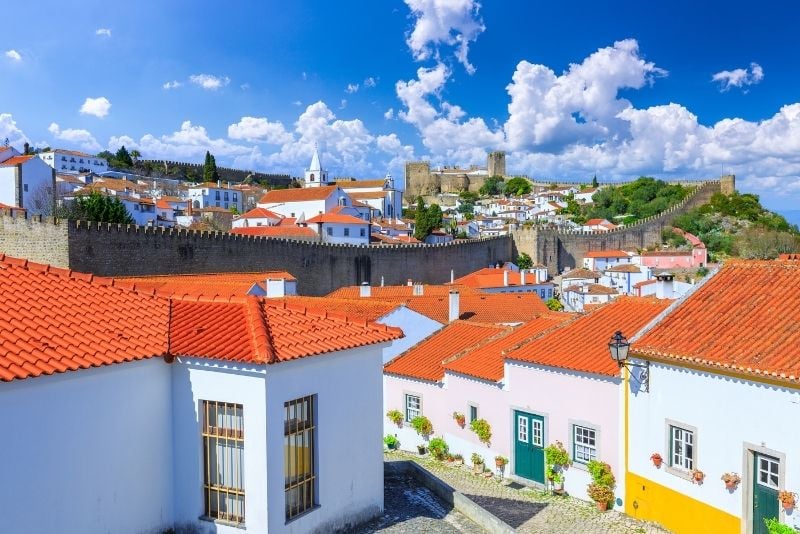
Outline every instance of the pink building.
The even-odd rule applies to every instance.
[[[665,269],[680,268],[692,269],[707,265],[708,260],[707,257],[707,250],[703,242],[697,237],[678,228],[673,228],[673,232],[683,236],[692,247],[692,250],[674,249],[666,250],[646,251],[641,254],[641,264],[648,267]]]

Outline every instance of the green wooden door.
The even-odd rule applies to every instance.
[[[754,459],[753,510],[753,534],[769,534],[765,523],[766,518],[779,518],[779,504],[778,497],[780,462],[777,458],[756,453]]]
[[[543,437],[544,423],[543,417],[515,410],[515,460],[514,471],[515,475],[544,484],[544,441]]]

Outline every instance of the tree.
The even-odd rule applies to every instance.
[[[96,157],[104,159],[110,162],[115,157],[114,154],[107,150],[105,150],[96,154]]]
[[[559,311],[563,310],[563,305],[559,300],[554,298],[551,298],[546,301],[546,305],[550,311]]]
[[[76,197],[71,209],[71,213],[68,214],[69,218],[90,221],[129,224],[133,224],[134,221],[127,211],[123,203],[115,196],[105,196],[96,191],[92,191],[89,195],[83,195]]]
[[[517,266],[521,269],[529,269],[533,266],[532,258],[527,253],[523,252],[518,255],[516,262]]]
[[[508,181],[505,185],[505,193],[516,196],[520,196],[525,195],[530,193],[532,189],[531,183],[527,180],[521,177],[514,177]]]
[[[479,193],[484,196],[498,195],[503,192],[504,179],[500,176],[492,176],[487,178],[484,183],[479,190]]]
[[[596,188],[600,187],[599,186],[599,183],[597,179],[596,175],[594,175],[591,182],[591,187]]]
[[[138,159],[141,158],[141,154],[138,150],[134,149],[135,150],[130,151],[130,155],[133,160],[133,162],[138,162]]]
[[[203,173],[203,182],[212,182],[216,183],[219,179],[219,177],[216,165],[215,158],[208,150],[205,157]]]
[[[422,241],[436,229],[441,227],[443,218],[441,209],[438,204],[431,204],[427,209],[421,196],[417,200],[417,205],[414,217],[415,219],[415,230],[414,237],[419,240]]]
[[[127,150],[123,144],[117,152],[113,158],[115,166],[124,167],[129,167],[133,166],[133,161],[130,154]]]

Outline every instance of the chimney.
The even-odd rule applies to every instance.
[[[520,272],[520,284],[521,286],[525,286],[526,284],[526,269],[521,269]]]
[[[281,298],[285,296],[285,279],[272,279],[268,278],[266,281],[267,298]]]
[[[217,183],[217,187],[220,188],[221,186],[221,179],[218,179]]]
[[[450,278],[450,282],[451,284],[454,283],[454,271],[455,270],[451,269]]]
[[[506,269],[504,269],[503,272],[503,283],[504,287],[507,287],[509,284],[509,271]]]
[[[363,298],[370,297],[371,295],[371,287],[367,281],[361,283],[359,296]]]
[[[460,317],[460,296],[458,291],[454,290],[449,292],[449,306],[448,321],[451,323],[456,320]]]
[[[407,286],[413,286],[413,280],[409,278],[407,281]]]
[[[380,286],[383,287],[384,287],[384,276],[381,276],[381,281]]]
[[[657,281],[656,286],[656,297],[659,299],[669,299],[673,298],[673,285],[674,275],[670,273],[664,273],[656,276]]]
[[[414,283],[412,292],[413,296],[422,296],[424,292],[423,285],[421,284],[415,284]]]

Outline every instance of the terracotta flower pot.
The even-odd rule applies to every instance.
[[[598,510],[602,512],[606,511],[608,507],[608,503],[606,502],[596,501],[596,505]]]
[[[731,490],[736,489],[737,485],[737,482],[733,481],[729,481],[725,482],[726,489]]]
[[[658,468],[662,465],[663,459],[660,455],[654,455],[650,457],[655,467]]]
[[[795,502],[793,501],[782,501],[782,504],[785,511],[789,511],[793,509],[795,506]]]

